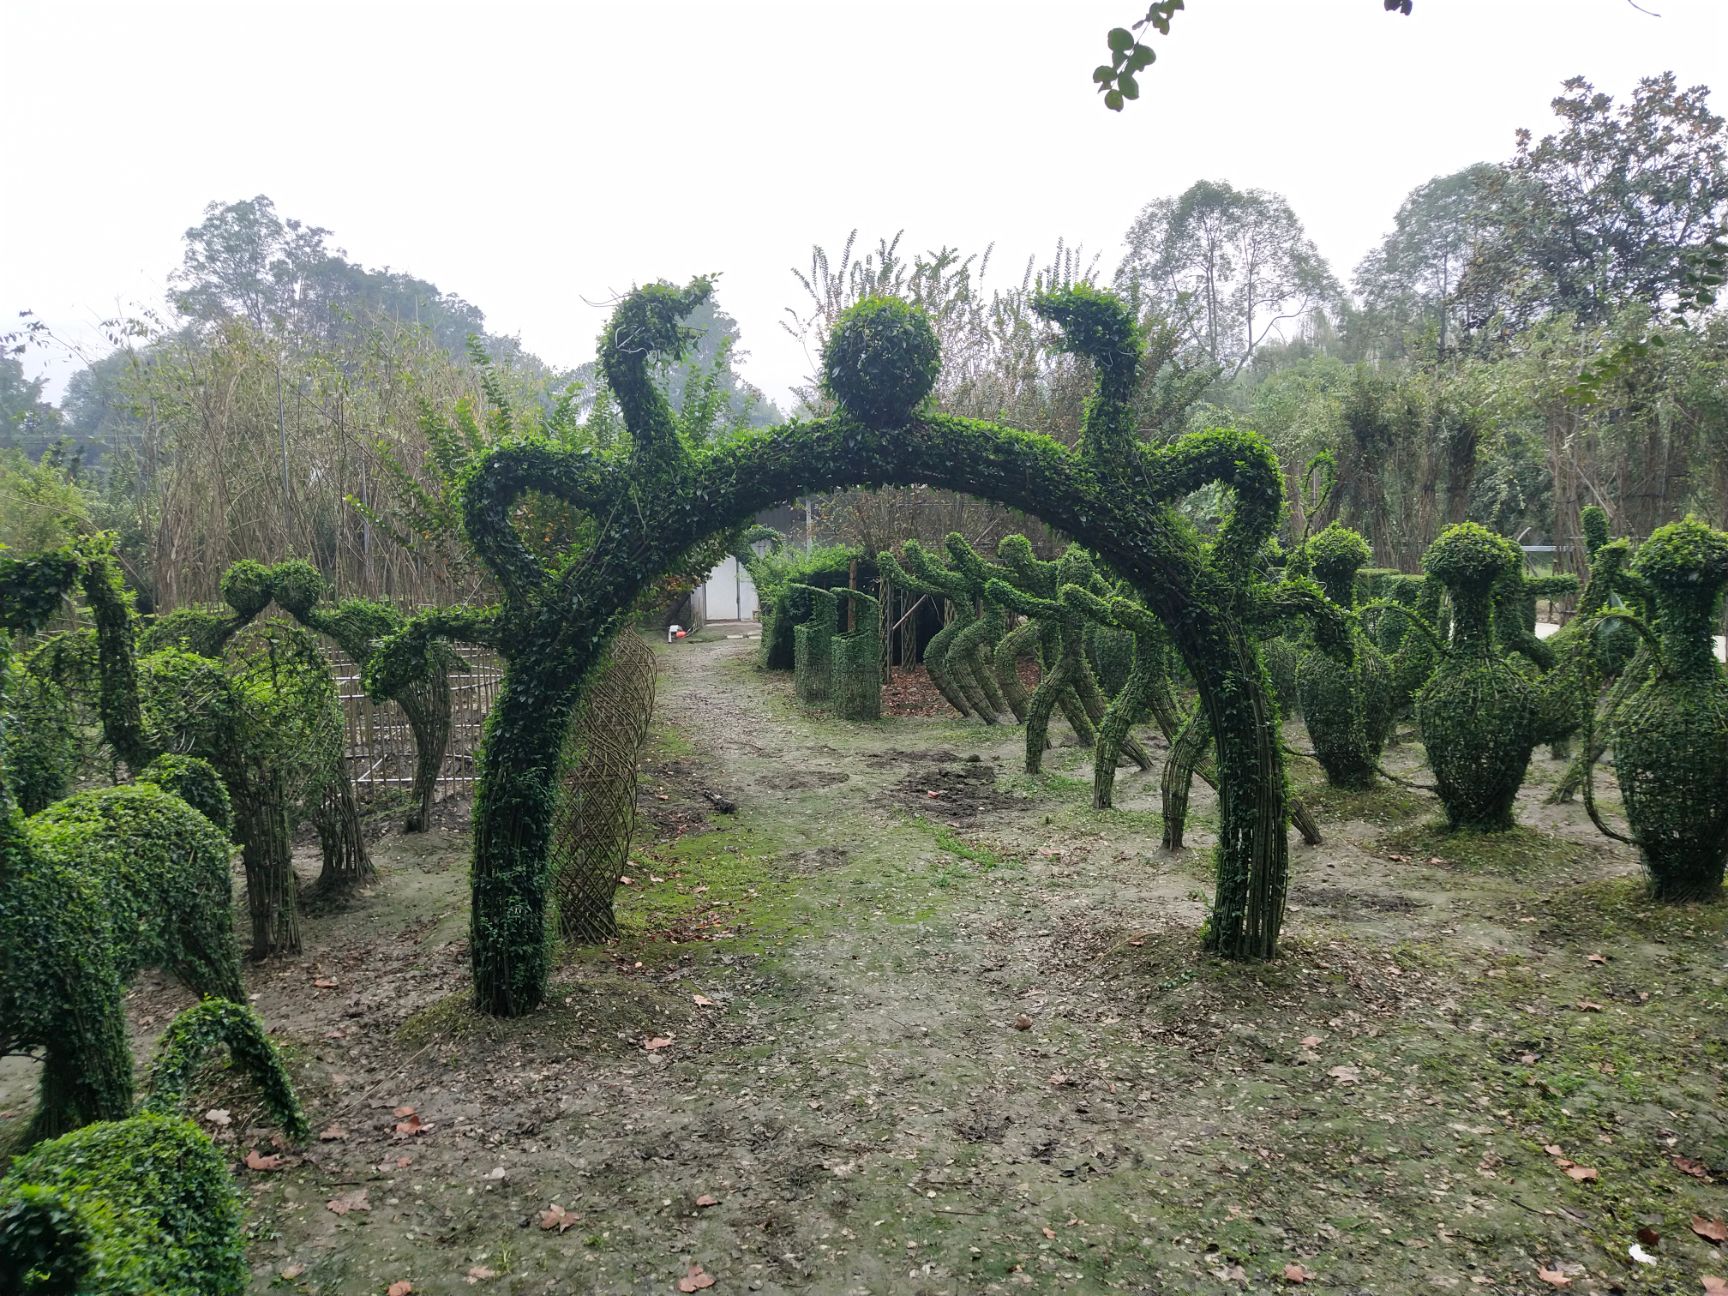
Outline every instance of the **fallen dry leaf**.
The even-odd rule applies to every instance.
[[[206,1111],[204,1118],[208,1123],[221,1127],[228,1127],[231,1123],[231,1114],[227,1109],[216,1108]]]
[[[1596,1169],[1577,1165],[1573,1165],[1565,1171],[1568,1177],[1578,1182],[1593,1182],[1599,1179],[1599,1173]]]
[[[414,1290],[411,1282],[404,1280],[390,1284],[386,1296],[411,1296]]]
[[[249,1150],[243,1161],[249,1169],[261,1172],[273,1171],[281,1168],[283,1159],[280,1155],[261,1155],[256,1148]]]
[[[1555,1158],[1564,1158],[1565,1154],[1560,1145],[1554,1144],[1548,1144],[1543,1147],[1544,1152]]]
[[[1327,1075],[1333,1078],[1341,1085],[1358,1083],[1360,1079],[1360,1073],[1358,1067],[1347,1065],[1340,1065],[1327,1070]]]
[[[327,1210],[339,1216],[343,1216],[356,1211],[367,1212],[371,1211],[366,1188],[360,1188],[332,1199],[326,1203]]]
[[[497,1277],[497,1272],[488,1266],[482,1265],[477,1265],[470,1268],[466,1276],[466,1281],[471,1285]]]
[[[316,978],[313,983],[315,988],[322,989],[329,989],[338,988],[339,982],[332,978]]]
[[[1044,1237],[1049,1240],[1055,1240],[1057,1235],[1053,1229],[1047,1226],[1040,1228]]]
[[[714,1286],[716,1279],[705,1272],[700,1264],[693,1263],[688,1266],[687,1275],[678,1279],[677,1290],[682,1293],[691,1293]]]
[[[1711,1220],[1701,1216],[1694,1216],[1691,1221],[1691,1230],[1700,1237],[1717,1244],[1728,1241],[1728,1225],[1721,1220]]]
[[[1322,1037],[1312,1034],[1303,1037],[1299,1043],[1302,1048],[1312,1050],[1317,1048],[1322,1041]]]
[[[1639,1243],[1647,1247],[1656,1247],[1660,1241],[1660,1234],[1653,1228],[1647,1226],[1639,1228],[1636,1235]]]
[[[713,1000],[704,995],[697,993],[692,996],[694,1004],[699,1007],[711,1007],[716,1005]]]
[[[296,1262],[288,1265],[279,1271],[279,1277],[286,1281],[291,1281],[305,1272],[304,1264]]]
[[[1284,1266],[1283,1275],[1285,1282],[1293,1284],[1305,1284],[1313,1275],[1301,1265],[1296,1263],[1289,1263]]]
[[[672,1037],[652,1037],[644,1042],[643,1047],[645,1051],[656,1051],[669,1047],[673,1042]]]
[[[1703,1296],[1728,1296],[1728,1280],[1717,1276],[1701,1275]]]
[[[339,1124],[332,1124],[320,1132],[318,1136],[321,1141],[337,1141],[347,1137],[347,1130]]]
[[[697,1208],[706,1208],[715,1206],[719,1204],[718,1199],[709,1194],[702,1194],[695,1199],[694,1204]]]
[[[1559,1288],[1569,1287],[1573,1280],[1558,1269],[1539,1268],[1537,1276],[1542,1281],[1554,1287]]]
[[[1585,1000],[1580,1000],[1575,1006],[1579,1011],[1588,1012],[1602,1012],[1603,1008],[1601,1004]]]
[[[1699,1179],[1708,1181],[1711,1176],[1708,1168],[1702,1163],[1691,1158],[1676,1155],[1671,1158],[1673,1165],[1683,1173]]]
[[[1014,1030],[1025,1031],[1030,1029],[1033,1023],[1031,1017],[1023,1013],[1017,1016],[1011,1024]]]
[[[1592,953],[1586,956],[1587,962],[1594,964],[1605,964],[1609,961],[1605,956],[1599,953]]]
[[[549,1231],[555,1229],[561,1234],[578,1223],[578,1217],[565,1210],[560,1204],[552,1203],[549,1208],[538,1213],[539,1228]]]
[[[434,1127],[422,1121],[421,1117],[410,1108],[405,1119],[397,1122],[394,1127],[394,1133],[399,1136],[413,1136],[429,1132]]]

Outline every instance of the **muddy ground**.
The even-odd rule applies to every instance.
[[[1090,753],[1062,745],[1037,779],[1021,773],[1021,731],[912,716],[859,725],[801,710],[786,678],[756,673],[749,641],[657,645],[662,676],[641,794],[643,820],[611,947],[569,951],[547,1009],[514,1023],[477,1018],[466,1005],[466,838],[456,829],[379,843],[380,882],[346,909],[309,918],[304,959],[248,969],[256,1004],[283,1044],[320,1138],[308,1149],[275,1149],[244,1092],[216,1084],[197,1104],[237,1160],[257,1293],[587,1293],[669,1293],[712,1276],[715,1293],[1274,1292],[1700,1293],[1728,1256],[1691,1227],[1728,1215],[1728,906],[1659,909],[1644,902],[1634,854],[1595,833],[1580,807],[1541,804],[1560,766],[1538,753],[1515,833],[1484,839],[1440,832],[1433,798],[1401,787],[1348,796],[1320,787],[1311,761],[1294,760],[1292,778],[1323,817],[1325,844],[1294,847],[1285,955],[1268,966],[1229,965],[1200,955],[1215,804],[1198,795],[1186,852],[1160,851],[1156,775],[1121,772],[1118,811],[1089,810]],[[186,994],[149,974],[131,997],[140,1056]],[[25,1118],[33,1076],[16,1061],[0,1077],[1,1128]],[[1420,782],[1419,747],[1407,741],[1388,760]],[[705,791],[736,801],[736,814],[715,814]],[[254,1148],[274,1169],[244,1168]]]

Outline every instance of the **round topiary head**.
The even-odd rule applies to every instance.
[[[1658,528],[1638,551],[1632,569],[1656,590],[1684,594],[1696,591],[1698,601],[1712,600],[1723,585],[1728,583],[1728,534],[1713,530],[1695,517]]]
[[[221,581],[221,592],[224,600],[241,619],[249,621],[261,613],[273,598],[271,572],[262,564],[248,558],[234,563],[224,574]]]
[[[1509,540],[1475,523],[1465,522],[1448,527],[1423,555],[1423,571],[1448,587],[1456,600],[1461,594],[1484,593],[1498,580],[1517,568],[1520,553]]]
[[[1369,561],[1371,551],[1365,539],[1354,530],[1334,522],[1305,542],[1307,567],[1334,601],[1347,606],[1353,602],[1352,585],[1356,572]]]
[[[873,297],[862,300],[841,315],[823,352],[823,388],[849,414],[873,429],[903,426],[933,389],[940,367],[939,343],[926,315],[899,298]]]
[[[137,782],[151,784],[178,797],[203,814],[226,834],[232,830],[232,806],[227,790],[214,766],[202,758],[176,753],[165,753],[156,757],[137,776]]]
[[[1062,329],[1061,349],[1089,359],[1097,368],[1104,393],[1112,399],[1127,399],[1132,393],[1145,343],[1143,335],[1126,305],[1112,294],[1098,290],[1087,284],[1079,284],[1065,289],[1036,295],[1033,310]]]
[[[296,619],[303,620],[323,596],[327,587],[323,577],[312,564],[303,560],[291,560],[276,564],[269,574],[275,600]]]

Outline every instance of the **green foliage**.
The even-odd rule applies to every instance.
[[[630,452],[617,458],[531,441],[491,449],[462,479],[463,528],[503,594],[502,605],[486,612],[440,610],[415,619],[384,643],[368,672],[369,688],[386,681],[402,656],[482,622],[506,660],[506,674],[488,723],[475,812],[470,938],[477,1007],[493,1014],[519,1016],[543,1001],[549,972],[547,864],[555,799],[550,777],[568,718],[632,605],[660,571],[707,536],[732,530],[774,503],[845,485],[930,483],[1027,509],[1092,545],[1151,606],[1181,607],[1170,631],[1217,723],[1223,859],[1208,942],[1224,955],[1266,958],[1275,948],[1285,889],[1284,783],[1275,723],[1257,658],[1238,614],[1251,560],[1277,523],[1283,493],[1277,464],[1259,438],[1231,431],[1197,434],[1164,446],[1134,446],[1127,464],[1112,463],[1093,439],[1075,451],[1046,436],[920,411],[899,428],[872,426],[854,402],[881,399],[876,411],[917,409],[928,385],[895,392],[842,380],[840,412],[702,447],[684,445],[652,377],[650,339],[676,339],[677,312],[706,287],[687,290],[640,291],[623,302],[603,341],[603,363],[630,431]],[[603,519],[554,565],[541,561],[518,529],[518,502],[529,494],[550,497],[588,518]],[[886,357],[872,357],[868,329],[848,333],[843,372],[882,373],[897,359],[916,375],[925,369],[916,325],[888,331]],[[834,644],[835,682],[862,695],[868,666],[870,699],[879,700],[879,637],[876,631],[839,637]],[[1234,506],[1206,547],[1170,503],[1213,481],[1232,491]],[[873,603],[849,593],[867,624]]]
[[[224,1159],[207,1137],[186,1119],[148,1115],[90,1125],[38,1146],[18,1158],[0,1183],[0,1291],[34,1296],[241,1296],[250,1281],[242,1238],[242,1204]]]
[[[1443,661],[1416,698],[1417,719],[1449,823],[1454,827],[1504,829],[1513,826],[1513,804],[1538,735],[1538,699],[1534,688],[1498,655],[1490,630],[1493,587],[1516,572],[1520,555],[1511,542],[1471,522],[1449,527],[1424,556],[1424,571],[1444,585],[1452,601],[1454,639]]]
[[[805,703],[819,703],[827,700],[831,691],[832,645],[837,629],[838,601],[832,592],[816,586],[794,584],[788,586],[783,615],[794,615],[794,599],[803,605],[803,615],[799,616],[794,627],[795,692]]]
[[[273,622],[251,624],[231,639],[220,660],[169,649],[146,656],[139,665],[143,719],[155,750],[200,756],[217,768],[232,800],[235,838],[241,844],[246,871],[255,956],[297,951],[299,942],[296,893],[291,864],[290,830],[317,807],[327,782],[338,774],[345,728],[332,677],[313,637],[299,626]]]
[[[164,1116],[177,1115],[190,1096],[191,1085],[213,1051],[226,1050],[233,1064],[254,1082],[268,1114],[292,1141],[300,1142],[310,1138],[310,1129],[286,1070],[257,1013],[243,1003],[210,997],[176,1016],[161,1039],[149,1075],[143,1113]]]
[[[937,338],[927,317],[899,298],[870,297],[842,313],[823,353],[823,387],[847,412],[869,429],[885,429],[903,425],[933,389],[941,364]]]
[[[69,793],[79,770],[80,747],[74,712],[66,695],[54,681],[13,662],[10,680],[5,687],[5,699],[12,711],[0,736],[0,775],[9,783],[16,801],[26,815],[37,812]]]
[[[786,670],[795,668],[794,628],[801,619],[795,607],[788,606],[788,592],[793,585],[806,585],[832,589],[849,581],[852,563],[865,559],[860,550],[841,545],[817,547],[808,553],[784,545],[742,561],[757,589],[762,615],[762,628],[758,651],[758,665],[767,670]]]
[[[1701,900],[1720,894],[1728,858],[1728,676],[1714,655],[1712,636],[1723,589],[1728,586],[1728,535],[1691,518],[1658,529],[1638,552],[1633,571],[1649,587],[1655,606],[1655,629],[1661,644],[1660,667],[1612,716],[1611,741],[1626,811],[1656,899]]]
[[[853,720],[875,720],[880,718],[882,678],[881,612],[878,600],[858,590],[835,590],[836,601],[841,607],[850,606],[854,626],[852,630],[836,634],[831,641],[831,706],[836,717]]]
[[[122,1118],[130,1108],[132,1080],[123,1006],[124,987],[141,966],[171,969],[198,992],[244,998],[233,944],[228,843],[210,821],[176,797],[144,784],[77,794],[25,821],[12,819],[0,836],[0,1047],[42,1050],[41,1102],[32,1129],[36,1137],[57,1134],[90,1120]]]
[[[137,781],[155,786],[178,797],[207,818],[226,835],[233,829],[232,805],[225,785],[215,767],[200,757],[164,752],[137,774]]]

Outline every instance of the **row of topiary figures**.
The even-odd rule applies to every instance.
[[[180,1113],[193,1077],[211,1050],[224,1047],[260,1086],[266,1107],[292,1139],[308,1136],[290,1081],[245,993],[234,941],[231,860],[238,807],[258,788],[229,782],[209,760],[158,748],[165,733],[209,707],[234,725],[233,690],[270,688],[264,677],[241,675],[244,685],[210,674],[213,658],[168,648],[133,661],[135,631],[110,548],[98,538],[30,560],[0,559],[0,1050],[41,1059],[40,1099],[21,1152],[0,1181],[0,1291],[238,1296],[247,1286],[240,1201],[224,1158],[205,1135]],[[95,614],[103,722],[115,751],[136,773],[130,783],[66,794],[61,726],[51,724],[52,684],[13,659],[12,636],[38,631],[75,583],[81,583]],[[159,1047],[142,1106],[136,1109],[124,1002],[127,986],[141,968],[169,969],[204,999],[172,1022]],[[238,661],[255,664],[270,648],[241,646]]]
[[[1711,632],[1728,574],[1728,537],[1693,519],[1662,527],[1641,548],[1607,538],[1605,514],[1587,509],[1590,567],[1582,592],[1575,576],[1529,577],[1512,542],[1470,522],[1448,528],[1424,556],[1425,577],[1366,571],[1370,548],[1359,534],[1334,522],[1284,555],[1268,547],[1252,611],[1281,710],[1301,714],[1329,784],[1347,789],[1368,789],[1384,775],[1380,759],[1401,715],[1413,715],[1450,826],[1483,830],[1507,829],[1534,748],[1546,742],[1564,757],[1574,736],[1584,737],[1553,797],[1565,801],[1583,791],[1590,815],[1606,833],[1639,846],[1656,896],[1683,900],[1718,893],[1728,855],[1728,681],[1712,650]],[[986,723],[1025,722],[1027,772],[1040,772],[1051,717],[1059,709],[1082,744],[1094,747],[1094,806],[1108,809],[1120,760],[1152,767],[1132,728],[1150,719],[1171,746],[1162,785],[1166,846],[1180,846],[1190,783],[1209,778],[1210,731],[1202,708],[1182,709],[1167,632],[1156,614],[1102,577],[1092,556],[1072,545],[1056,561],[1039,560],[1026,536],[1005,537],[991,562],[958,534],[949,535],[945,561],[914,541],[878,556],[879,571],[899,587],[947,605],[948,617],[922,653],[932,682],[957,713]],[[780,611],[797,621],[797,693],[808,701],[825,700],[838,593],[801,585]],[[1608,827],[1593,803],[1591,770],[1610,748],[1631,827],[1629,838]],[[1579,595],[1575,616],[1547,642],[1534,633],[1538,599]],[[1311,842],[1319,831],[1299,799],[1292,799],[1292,820]],[[1040,663],[1039,685],[1028,695],[1019,669],[1028,657]],[[1364,579],[1387,597],[1363,601]]]

